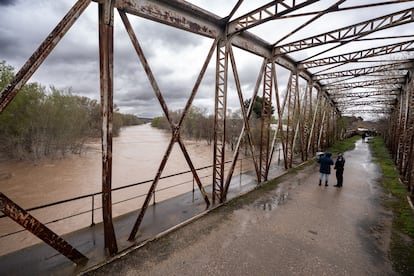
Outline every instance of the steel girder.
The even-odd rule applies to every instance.
[[[330,43],[341,43],[342,45],[354,39],[359,38],[372,33],[378,31],[408,23],[414,22],[414,9],[410,8],[405,10],[393,13],[356,24],[345,27],[321,34],[283,45],[278,46],[277,49],[276,54],[284,54],[302,50],[309,48],[327,44]]]
[[[299,1],[295,0],[276,0],[256,9],[253,11],[241,16],[233,21],[229,22],[228,27],[228,35],[232,35],[236,33],[241,32],[253,27],[271,20],[273,20],[297,10],[306,6],[315,3],[321,0],[303,0]]]
[[[69,244],[69,243],[43,224],[38,220],[2,193],[0,191],[0,211],[5,214],[24,228],[32,233],[47,244],[69,259],[73,262],[79,265],[83,265],[88,262],[88,258]]]
[[[347,70],[332,72],[333,73],[318,74],[314,75],[314,80],[329,80],[338,78],[353,77],[359,77],[364,76],[371,75],[375,73],[383,73],[385,76],[385,72],[395,72],[406,75],[406,70],[414,67],[414,61],[407,61],[405,62],[399,62],[381,65],[368,67],[359,68]]]
[[[130,23],[125,13],[120,11],[120,15],[126,28],[139,59],[144,67],[146,74],[157,97],[166,118],[170,126],[172,133],[171,139],[152,184],[147,194],[146,198],[131,232],[129,238],[130,242],[134,240],[147,208],[148,207],[152,196],[159,181],[162,173],[168,160],[175,143],[178,143],[190,168],[194,178],[205,201],[208,209],[210,202],[194,166],[182,140],[180,136],[180,130],[186,116],[190,108],[206,70],[215,48],[219,40],[214,41],[196,81],[196,82],[178,123],[175,125],[169,115],[168,107],[164,99],[164,98],[145,56],[133,31]]]
[[[271,128],[270,128],[272,108],[273,81],[274,63],[268,60],[266,64],[263,76],[263,86],[261,120],[260,155],[259,161],[260,175],[259,182],[267,181],[268,172],[269,168],[270,146],[270,142]]]
[[[266,65],[266,59],[264,59],[255,88],[253,92],[248,110],[245,109],[243,96],[237,68],[236,63],[233,52],[232,47],[229,47],[229,55],[231,63],[239,100],[241,110],[244,123],[239,136],[233,155],[232,160],[226,179],[224,187],[224,196],[226,197],[237,161],[239,154],[242,141],[246,135],[249,146],[249,148],[255,170],[258,183],[260,182],[261,174],[256,157],[256,152],[254,146],[252,135],[250,129],[250,125],[249,120],[253,111],[254,104],[259,88],[263,72]]]
[[[387,86],[396,87],[400,88],[404,83],[405,81],[405,77],[395,77],[397,78],[392,78],[378,79],[363,81],[352,82],[348,82],[337,84],[331,85],[327,85],[323,87],[329,93],[334,93],[343,90],[349,90],[354,88],[367,87],[378,86],[382,87]]]
[[[414,162],[412,157],[414,153],[414,105],[414,71],[410,70],[409,75],[403,89],[398,98],[398,101],[389,117],[390,129],[386,138],[387,145],[390,148],[402,180],[407,186],[412,195],[414,195]]]
[[[339,129],[335,126],[340,113],[332,98],[337,97],[337,92],[358,87],[371,87],[375,85],[397,85],[404,88],[390,117],[390,133],[397,134],[398,139],[391,142],[391,147],[402,174],[412,184],[414,176],[412,159],[413,145],[413,85],[412,68],[407,78],[395,78],[390,82],[378,81],[337,84],[324,86],[318,81],[347,76],[359,76],[392,70],[407,70],[413,66],[388,65],[368,67],[348,71],[312,74],[308,69],[328,65],[338,66],[352,62],[389,54],[413,50],[413,40],[401,42],[355,52],[302,62],[292,59],[287,53],[306,49],[328,43],[346,43],[357,40],[366,35],[382,30],[412,22],[413,10],[409,9],[346,27],[281,46],[276,46],[247,31],[257,25],[288,16],[303,16],[312,14],[288,14],[318,1],[273,1],[230,22],[232,16],[242,2],[238,2],[228,17],[221,18],[192,4],[179,0],[97,0],[99,12],[100,71],[102,120],[102,193],[105,247],[111,255],[118,251],[112,222],[111,195],[112,149],[113,83],[113,18],[114,8],[118,10],[140,60],[143,65],[166,118],[170,124],[172,131],[170,143],[129,238],[134,239],[143,216],[174,144],[178,143],[193,173],[207,206],[209,201],[180,136],[180,127],[191,104],[213,52],[217,48],[216,73],[214,179],[213,201],[217,198],[224,203],[238,152],[233,155],[231,168],[224,183],[224,166],[228,55],[232,63],[233,72],[236,77],[235,63],[231,48],[233,46],[264,58],[264,63],[252,97],[257,95],[262,77],[263,77],[263,97],[271,102],[274,89],[278,115],[278,130],[285,157],[285,168],[291,168],[294,158],[294,153],[299,147],[303,159],[307,159],[308,153],[325,149],[338,137]],[[214,41],[179,123],[174,125],[169,117],[166,104],[129,23],[126,14],[131,14],[210,38]],[[19,90],[33,74],[91,2],[87,0],[79,0],[75,4],[19,71],[13,80],[0,94],[0,112],[3,111]],[[269,125],[270,120],[266,116],[262,123],[262,137],[259,164],[254,159],[258,182],[266,179],[278,133],[276,132],[269,151],[270,140]],[[291,74],[285,97],[279,97],[275,63],[289,70]],[[239,142],[244,134],[250,135],[249,119],[251,112],[251,105],[247,112],[243,109],[244,126],[239,137]],[[326,10],[313,13],[316,17],[302,25],[304,26],[328,12],[348,9],[339,8],[339,4],[346,1],[339,1]],[[299,77],[307,81],[307,88],[302,94],[299,85]],[[316,104],[312,106],[312,92],[315,87],[318,93]],[[390,109],[373,109],[365,112],[387,113]],[[347,8],[359,8],[385,4],[385,2]],[[253,159],[255,150],[250,136],[250,147]],[[410,1],[388,1],[388,3],[408,2]],[[238,91],[242,106],[241,87]],[[283,118],[287,118],[287,125],[283,125]]]
[[[104,236],[105,248],[109,251],[110,255],[114,255],[118,251],[116,239],[112,221],[112,143],[113,97],[113,33],[114,9],[109,0],[98,5],[99,11],[99,40],[100,70],[101,74],[100,83],[101,110],[102,122],[102,132],[101,136],[102,144],[102,205],[104,228]]]
[[[214,161],[213,170],[213,191],[212,193],[213,203],[218,199],[220,203],[224,202],[226,196],[224,186],[224,173],[225,153],[226,115],[227,109],[226,105],[227,101],[227,90],[228,68],[228,54],[229,44],[225,41],[221,41],[217,47],[216,55],[216,70],[215,93],[215,106],[214,129],[214,152],[213,163]]]
[[[35,51],[18,72],[12,81],[0,92],[0,111],[1,113],[16,95],[21,88],[29,79],[39,67],[62,38],[86,9],[91,1],[89,0],[78,0],[70,10],[41,44]]]
[[[307,69],[322,66],[329,65],[342,64],[351,62],[355,62],[360,60],[374,57],[407,51],[414,51],[414,40],[404,42],[395,43],[383,46],[367,49],[339,55],[332,56],[324,58],[306,61],[300,63],[299,68],[305,68]]]
[[[398,146],[397,150],[398,152],[396,161],[401,175],[406,176],[406,171],[408,162],[411,156],[408,155],[410,151],[410,141],[413,134],[414,119],[412,115],[412,108],[414,107],[414,103],[412,95],[412,91],[410,94],[410,84],[407,79],[407,82],[398,100],[400,108],[400,124],[401,132],[399,138]]]
[[[330,96],[334,101],[339,99],[348,98],[366,98],[376,96],[396,96],[400,93],[400,89],[378,89],[380,90],[365,91],[357,92],[337,93],[331,93]]]

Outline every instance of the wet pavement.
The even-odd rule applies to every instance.
[[[379,167],[372,162],[367,143],[358,141],[354,150],[345,153],[344,188],[334,188],[335,176],[331,175],[329,187],[318,186],[318,165],[312,165],[297,173],[281,176],[277,187],[265,190],[257,189],[210,212],[205,212],[205,205],[199,195],[187,194],[158,204],[148,209],[139,233],[136,245],[129,243],[127,237],[138,214],[126,215],[114,221],[119,248],[124,251],[110,262],[103,252],[103,233],[101,225],[82,230],[64,237],[91,260],[85,267],[77,267],[46,245],[39,245],[15,253],[0,257],[0,275],[72,275],[89,271],[93,275],[394,275],[386,255],[390,236],[391,215],[381,205],[382,189],[376,180],[380,175]],[[230,198],[254,189],[253,175],[243,175],[241,180],[238,176],[233,179],[239,185],[232,185]],[[186,224],[134,250],[141,243],[180,223]],[[281,171],[273,171],[269,178],[279,176]],[[190,219],[198,215],[197,219]]]
[[[85,266],[77,266],[65,257],[52,248],[47,245],[42,243],[8,254],[0,256],[0,275],[75,275],[111,260],[108,256],[104,249],[104,242],[103,225],[100,223],[93,226],[62,236],[66,241],[86,256],[89,260]],[[209,211],[214,208],[206,209],[206,205],[199,191],[197,190],[149,206],[142,222],[135,242],[130,242],[127,240],[134,224],[138,216],[138,211],[115,218],[113,222],[120,256],[133,249],[140,246],[147,241],[173,228]],[[234,198],[255,188],[256,182],[254,173],[245,173],[245,174],[234,176],[230,185],[228,198]],[[268,177],[276,177],[284,172],[280,167],[274,166]],[[205,191],[211,195],[211,187],[207,186]]]
[[[358,141],[354,150],[345,153],[346,159],[343,188],[334,188],[335,176],[331,175],[328,187],[318,186],[318,165],[311,165],[295,174],[281,176],[278,185],[271,189],[257,189],[231,202],[185,226],[174,231],[141,248],[90,273],[92,275],[395,275],[387,256],[389,244],[392,215],[381,206],[383,192],[377,180],[380,175],[379,167],[373,163],[367,144]]]

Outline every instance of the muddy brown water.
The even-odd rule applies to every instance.
[[[37,162],[0,162],[0,191],[22,207],[26,209],[101,191],[101,147],[99,143],[87,145],[87,152],[81,156],[73,156],[58,160],[52,160]],[[147,124],[123,129],[119,137],[114,138],[113,145],[113,162],[112,187],[116,188],[135,183],[144,182],[154,178],[171,138],[171,134],[154,128]],[[31,214],[59,235],[67,233],[90,225],[92,220],[92,200],[95,208],[101,207],[101,196],[97,195],[93,201],[91,197],[34,211]],[[24,229],[9,218],[0,218],[0,256],[41,241],[26,231],[11,235],[7,234]],[[113,215],[117,216],[141,208],[147,192],[152,181],[144,184],[114,192],[112,202],[120,202],[113,206]],[[182,175],[160,180],[155,195],[155,201],[161,201],[193,189],[193,178],[190,172]],[[186,141],[185,145],[191,157],[194,166],[198,168],[211,165],[213,158],[213,148],[204,141]],[[188,171],[189,167],[178,144],[175,144],[173,150],[164,170],[162,176]],[[212,168],[198,171],[203,185],[211,185]],[[244,172],[253,169],[252,163],[243,159],[242,168],[238,165],[235,170],[235,175],[239,174],[241,168]],[[98,209],[94,213],[94,222],[100,222],[102,210]],[[75,216],[69,219],[60,220],[71,215]],[[227,159],[231,159],[232,154],[227,154]],[[75,215],[82,212],[83,215]]]

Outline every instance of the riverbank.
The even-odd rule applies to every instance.
[[[0,180],[1,192],[25,209],[41,206],[82,196],[86,198],[30,212],[34,216],[58,234],[62,235],[89,226],[91,222],[96,223],[101,222],[100,195],[92,196],[101,191],[102,171],[100,146],[99,142],[87,144],[88,151],[80,156],[69,156],[63,159],[44,160],[33,162],[0,162]],[[154,128],[147,124],[123,129],[120,136],[114,139],[113,148],[113,161],[112,188],[119,188],[134,184],[133,187],[122,189],[113,193],[113,217],[119,216],[140,208],[147,192],[157,171],[171,137],[170,133]],[[154,200],[158,202],[193,190],[194,184],[192,175],[180,147],[175,145],[156,189]],[[40,242],[39,239],[26,231],[20,232],[22,228],[16,223],[7,217],[2,217],[0,221],[0,256]],[[211,166],[213,158],[213,147],[204,142],[184,141],[188,152],[195,168],[207,168],[197,171],[203,185],[210,185],[212,171]],[[252,162],[245,160],[238,164],[235,170],[235,175],[252,170]],[[93,216],[91,209],[95,209]]]

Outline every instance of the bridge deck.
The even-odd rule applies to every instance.
[[[18,275],[49,274],[70,275],[94,266],[105,261],[107,258],[104,248],[103,224],[99,223],[92,227],[85,228],[73,233],[64,236],[62,237],[83,254],[90,259],[85,267],[78,267],[54,249],[43,243],[26,248],[0,257],[0,275]],[[205,212],[205,203],[198,190],[194,193],[190,192],[156,204],[149,206],[141,226],[135,243],[128,242],[127,240],[133,225],[139,213],[137,212],[130,213],[114,219],[114,224],[118,245],[119,251],[123,252],[130,249],[181,223],[190,220],[196,216]],[[246,174],[234,176],[229,191],[229,199],[254,189],[257,183],[253,172],[250,174]],[[273,178],[283,173],[280,167],[275,166],[270,172],[269,177]],[[206,191],[211,193],[211,187],[207,187]]]
[[[388,245],[390,216],[380,204],[382,190],[376,180],[380,174],[378,166],[372,162],[367,143],[358,142],[355,149],[346,153],[346,163],[344,175],[344,187],[340,189],[332,187],[335,182],[335,175],[331,175],[329,187],[318,187],[318,171],[316,166],[311,166],[294,176],[288,175],[282,177],[282,181],[275,190],[260,194],[256,191],[249,194],[254,200],[238,209],[226,213],[227,208],[223,208],[223,212],[215,212],[179,230],[170,239],[170,243],[187,244],[184,246],[166,246],[161,260],[157,251],[143,247],[93,272],[98,275],[127,274],[167,275],[173,271],[177,275],[200,275],[207,271],[214,275],[230,273],[249,275],[255,274],[268,275],[278,272],[284,274],[338,274],[343,275],[362,274],[379,275],[392,273],[391,266],[387,259],[386,250]],[[69,275],[81,271],[46,245],[39,245],[1,258],[1,274],[50,274]],[[177,224],[203,212],[205,208],[201,198],[195,198],[196,204],[192,204],[193,194],[187,194],[159,204],[147,211],[141,230],[140,240],[145,240]],[[102,227],[98,225],[67,236],[68,241],[90,258],[88,267],[104,261]],[[124,249],[132,246],[126,240],[133,222],[137,214],[123,216],[115,221],[115,228],[120,248]],[[251,176],[245,175],[241,186],[233,186],[232,197],[255,186]],[[206,234],[199,234],[213,222],[217,223],[213,230]],[[219,218],[226,215],[226,219]]]

